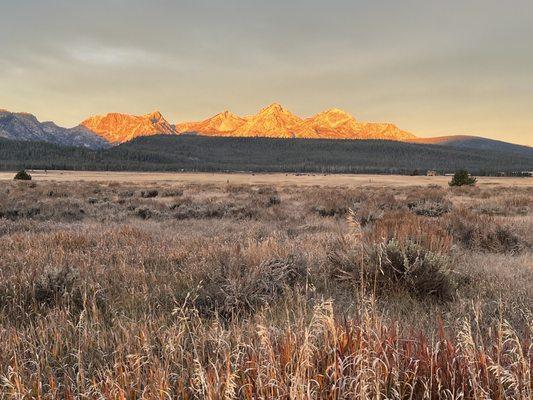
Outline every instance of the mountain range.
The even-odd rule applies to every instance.
[[[0,110],[0,137],[15,140],[45,142],[57,144],[65,146],[84,147],[92,149],[104,148],[109,146],[108,142],[103,138],[85,127],[80,125],[73,128],[63,128],[50,121],[40,123],[34,115],[27,113],[13,113],[6,110]]]
[[[252,116],[240,117],[228,111],[223,112],[201,122],[188,122],[175,125],[177,133],[192,132],[212,136],[253,137],[294,138],[349,139],[368,139],[405,140],[415,138],[411,133],[401,130],[393,124],[382,123],[360,122],[344,111],[337,109],[328,110],[306,119],[300,118],[278,104],[274,103],[263,109],[257,114]]]
[[[91,116],[73,128],[62,128],[50,122],[40,123],[33,115],[26,113],[13,113],[3,110],[0,115],[0,137],[18,140],[41,141],[65,145],[99,148],[126,142],[138,137],[160,134],[178,135],[191,133],[208,136],[253,137],[295,138],[350,139],[371,139],[402,140],[415,139],[414,135],[388,123],[360,122],[344,111],[337,109],[330,109],[309,118],[302,118],[295,115],[280,105],[275,103],[263,109],[255,115],[240,117],[229,111],[225,111],[205,120],[197,122],[185,122],[171,125],[158,110],[144,115],[132,115],[119,113]]]
[[[466,149],[482,149],[530,155],[533,148],[480,137],[459,135],[431,138],[418,138],[390,123],[380,123],[359,121],[345,111],[338,109],[329,109],[308,118],[302,118],[294,114],[279,104],[275,103],[264,108],[254,115],[248,116],[239,116],[227,110],[202,121],[185,122],[174,124],[169,123],[159,111],[143,115],[132,115],[119,113],[91,116],[72,128],[63,128],[52,122],[39,122],[34,115],[27,113],[15,113],[0,109],[0,137],[13,140],[46,142],[66,146],[82,147],[92,149],[101,149],[127,142],[139,137],[158,135],[173,135],[194,134],[203,136],[230,137],[304,138],[313,139],[376,139],[431,144]]]

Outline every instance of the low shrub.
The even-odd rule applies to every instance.
[[[277,194],[277,190],[275,187],[271,186],[262,186],[258,188],[257,193],[261,195],[275,195]]]
[[[144,190],[140,193],[142,198],[153,198],[158,196],[159,192],[160,191],[153,189],[155,190],[148,190],[144,191]]]
[[[340,218],[346,216],[350,208],[353,208],[355,204],[362,202],[368,198],[363,192],[348,190],[332,189],[334,190],[319,190],[314,193],[312,197],[308,198],[307,201],[312,211],[323,217],[333,217]]]
[[[183,195],[183,191],[182,189],[174,188],[172,189],[168,189],[161,192],[161,196],[164,197],[179,197]]]
[[[143,207],[138,207],[135,211],[137,216],[144,220],[152,218],[154,215],[154,210],[151,209],[147,207],[141,206]]]
[[[248,262],[244,258],[237,259],[229,255],[226,259],[219,258],[217,262],[210,265],[208,272],[203,278],[195,296],[194,305],[201,312],[205,314],[216,314],[226,319],[247,315],[266,305],[271,304],[283,294],[285,290],[295,285],[303,273],[301,266],[292,256],[281,259],[264,260],[256,264],[252,261]]]
[[[443,202],[427,201],[418,201],[420,202],[409,203],[408,206],[411,211],[417,215],[425,216],[430,217],[437,217],[441,216],[446,213],[450,212],[452,208],[451,202],[447,201]]]
[[[498,253],[519,253],[527,246],[527,242],[518,235],[512,226],[503,224],[499,222],[494,218],[490,216],[477,214],[464,210],[455,213],[449,217],[447,225],[448,230],[453,236],[455,241],[459,242],[468,249],[477,250],[481,250]]]
[[[318,214],[319,215],[323,217],[333,217],[337,216],[338,217],[343,216],[347,213],[349,208],[347,207],[342,206],[328,207],[320,205],[322,206],[316,206],[315,210]]]
[[[415,190],[408,195],[406,199],[406,203],[409,210],[415,214],[418,215],[430,217],[438,217],[452,210],[452,204],[446,197],[446,193],[442,188],[429,186],[431,187]]]
[[[13,179],[16,180],[30,180],[32,179],[31,175],[24,170],[21,170],[17,172]]]
[[[199,203],[186,198],[185,201],[176,203],[169,208],[174,211],[173,217],[179,220],[188,219],[200,219],[223,218],[246,219],[256,218],[259,213],[258,208],[251,204],[239,204],[235,202],[218,201],[218,200]]]
[[[69,197],[69,194],[63,191],[51,190],[50,189],[47,193],[48,197],[61,198]]]
[[[225,192],[232,194],[237,194],[250,193],[254,192],[251,186],[246,184],[233,184],[228,182],[225,188]]]
[[[420,298],[433,298],[443,301],[449,301],[453,299],[455,288],[450,272],[448,258],[429,251],[413,241],[400,242],[394,239],[375,245],[370,249],[366,265],[367,275],[378,290],[393,290],[401,288]]]
[[[277,205],[281,203],[281,200],[279,196],[275,195],[271,195],[268,200],[268,206],[270,206]]]
[[[34,289],[34,299],[38,305],[52,306],[66,302],[73,302],[75,306],[79,307],[82,300],[80,290],[80,280],[78,272],[70,267],[64,267],[59,269],[53,269],[45,271],[36,281]]]
[[[330,277],[339,282],[346,282],[358,285],[364,284],[364,290],[380,295],[386,296],[398,291],[406,292],[419,299],[432,299],[445,302],[453,300],[456,287],[450,268],[450,261],[448,257],[431,251],[412,240],[406,240],[400,241],[395,238],[378,243],[365,243],[362,247],[348,243],[338,243],[336,248],[328,252],[328,259],[330,270]]]
[[[120,198],[124,198],[133,197],[134,195],[134,191],[132,190],[124,190],[120,192],[118,194]]]

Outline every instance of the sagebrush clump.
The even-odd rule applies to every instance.
[[[408,240],[403,243],[393,239],[373,246],[368,259],[367,275],[369,279],[383,290],[396,290],[400,288],[421,298],[432,298],[444,301],[449,301],[453,299],[455,288],[450,267],[450,260],[446,257],[427,250],[415,242]]]
[[[481,215],[466,211],[459,211],[450,216],[447,223],[448,229],[457,242],[468,248],[483,251],[507,253],[519,253],[530,244],[518,234],[513,226],[501,222],[491,216]]]

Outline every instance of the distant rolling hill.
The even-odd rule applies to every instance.
[[[11,170],[22,168],[46,169],[160,171],[232,171],[287,172],[350,173],[391,173],[410,174],[416,170],[420,173],[433,169],[443,172],[450,172],[463,167],[475,174],[489,174],[533,170],[533,153],[520,154],[496,151],[381,140],[336,140],[314,139],[246,138],[213,137],[189,135],[156,135],[141,137],[108,149],[94,150],[43,143],[16,141],[0,139],[0,169]]]
[[[519,145],[501,141],[476,136],[460,135],[454,135],[452,136],[446,136],[427,138],[420,138],[410,139],[409,142],[415,143],[439,145],[465,149],[485,150],[526,155],[533,155],[533,148],[528,146]]]

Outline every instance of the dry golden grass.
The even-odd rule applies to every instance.
[[[157,172],[112,172],[90,171],[54,171],[32,170],[28,172],[37,180],[64,182],[76,182],[80,181],[93,182],[111,182],[146,183],[169,182],[181,184],[195,183],[220,185],[228,182],[239,185],[274,185],[291,186],[295,185],[310,186],[318,185],[327,187],[336,186],[399,186],[403,187],[417,185],[423,186],[432,185],[447,187],[451,178],[447,176],[416,176],[394,175],[356,174],[323,174],[269,173],[227,173]],[[477,177],[479,186],[486,187],[533,187],[533,179],[527,178],[503,177]],[[0,181],[11,181],[17,171],[11,172],[0,172]]]
[[[0,194],[0,398],[177,399],[532,399],[533,323],[532,191],[527,187],[450,189],[432,186],[324,187],[233,183],[119,182],[2,182]]]

